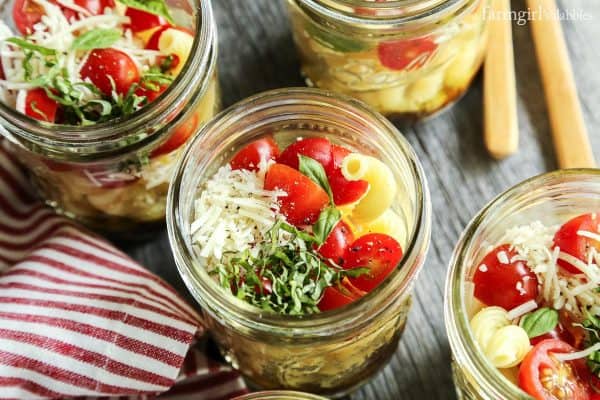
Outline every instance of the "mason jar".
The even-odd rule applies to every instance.
[[[220,106],[216,68],[217,52],[216,27],[210,2],[197,0],[172,0],[167,2],[172,8],[177,25],[195,32],[194,43],[185,65],[177,77],[163,94],[137,112],[129,116],[87,126],[74,126],[51,124],[33,119],[0,102],[0,115],[1,133],[7,139],[4,144],[14,153],[30,173],[31,179],[41,198],[60,213],[79,221],[92,228],[114,235],[135,238],[132,232],[148,232],[149,228],[164,221],[168,185],[182,144],[203,124],[217,113]]]
[[[403,136],[383,117],[353,99],[317,89],[286,88],[260,94],[231,107],[205,126],[186,149],[176,171],[169,195],[167,220],[170,242],[180,274],[193,295],[202,307],[204,321],[226,359],[243,374],[250,385],[263,389],[290,389],[330,396],[337,396],[350,392],[369,379],[386,364],[395,351],[406,323],[411,301],[410,296],[414,282],[423,264],[430,237],[431,217],[429,194],[424,174],[416,156]],[[404,231],[404,239],[400,241],[404,254],[397,268],[376,288],[367,295],[345,307],[326,312],[300,316],[289,316],[264,311],[238,299],[222,288],[208,272],[196,246],[192,243],[190,226],[194,217],[193,204],[200,186],[245,145],[268,134],[283,148],[298,138],[323,137],[348,149],[378,158],[389,167],[399,187],[391,209],[399,216],[398,226]]]
[[[253,393],[234,398],[233,400],[326,400],[325,398],[318,396],[306,393],[291,391],[266,391]]]
[[[301,70],[308,84],[344,93],[364,101],[385,115],[411,120],[432,114],[455,101],[466,91],[477,72],[484,56],[486,44],[486,9],[489,0],[389,0],[377,1],[355,0],[287,0],[293,33],[301,62]]]
[[[509,372],[503,373],[489,362],[477,345],[470,328],[470,320],[476,311],[473,301],[473,286],[471,279],[479,262],[485,255],[489,245],[497,244],[509,228],[537,221],[549,226],[561,224],[575,216],[600,209],[600,169],[575,169],[557,171],[538,176],[525,181],[508,190],[489,203],[469,224],[461,236],[452,256],[446,282],[445,295],[445,322],[453,357],[452,366],[457,393],[460,399],[494,400],[499,399],[534,399],[518,387],[516,375]]]

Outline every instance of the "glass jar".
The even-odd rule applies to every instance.
[[[318,396],[306,393],[290,391],[267,391],[265,392],[260,392],[252,393],[242,396],[234,398],[233,400],[326,400],[325,398]]]
[[[395,351],[406,323],[412,286],[423,264],[430,237],[431,213],[428,189],[420,163],[404,137],[384,118],[355,100],[315,89],[286,88],[265,93],[248,99],[230,108],[207,125],[187,148],[179,164],[170,189],[167,220],[170,241],[180,273],[191,292],[202,307],[204,320],[226,359],[241,372],[250,384],[263,389],[289,389],[334,396],[350,392],[370,378],[385,365]],[[334,143],[377,158],[389,166],[398,183],[398,194],[392,207],[401,218],[406,234],[401,244],[405,252],[400,265],[383,283],[366,296],[346,307],[323,313],[300,316],[289,316],[266,312],[238,299],[224,290],[207,271],[191,240],[190,227],[193,217],[193,204],[199,186],[246,144],[269,134],[283,147],[299,137],[325,137]]]
[[[502,398],[533,400],[512,381],[489,362],[477,346],[470,328],[470,319],[476,310],[472,308],[473,288],[470,278],[478,264],[485,254],[488,246],[498,243],[508,228],[530,222],[539,221],[546,225],[558,225],[575,216],[600,209],[600,169],[577,169],[556,171],[532,178],[519,184],[505,192],[491,202],[472,220],[463,233],[454,251],[451,261],[446,283],[445,296],[445,322],[453,357],[453,373],[459,399],[473,399],[494,400]]]
[[[168,186],[181,145],[205,122],[216,114],[220,106],[216,68],[217,50],[216,27],[210,2],[197,0],[170,0],[166,3],[174,10],[173,14],[178,26],[187,28],[195,32],[194,44],[185,66],[167,90],[155,100],[130,116],[88,126],[71,126],[46,123],[30,118],[0,102],[1,133],[7,140],[5,144],[27,168],[40,197],[59,212],[100,231],[132,239],[131,231],[146,232],[150,226],[163,223]]]
[[[488,0],[395,0],[381,1],[351,0],[288,0],[292,29],[301,62],[301,70],[308,84],[344,93],[364,101],[386,116],[414,119],[432,114],[459,98],[467,89],[479,68],[487,44],[485,14]]]

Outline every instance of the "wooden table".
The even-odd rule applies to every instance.
[[[520,152],[514,156],[501,162],[493,161],[485,152],[482,136],[481,82],[479,78],[464,98],[448,111],[411,127],[400,127],[421,159],[429,181],[433,204],[433,237],[427,261],[416,288],[414,305],[404,337],[390,364],[368,384],[350,398],[355,399],[455,399],[450,370],[450,353],[443,321],[443,289],[448,261],[458,236],[473,215],[494,196],[527,177],[557,168],[551,141],[547,116],[528,25],[515,26],[514,33],[519,102]],[[285,11],[284,0],[212,0],[216,10],[220,46],[219,67],[224,106],[229,105],[250,95],[269,89],[303,85]],[[561,7],[585,11],[592,19],[563,22],[583,107],[596,158],[600,160],[600,13],[600,2],[585,0],[561,0]],[[165,278],[183,293],[187,292],[177,273],[169,248],[166,232],[162,233],[152,241],[126,248],[132,256]],[[514,9],[525,10],[524,1],[513,1]]]

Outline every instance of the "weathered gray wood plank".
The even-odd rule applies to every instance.
[[[401,128],[420,156],[428,176],[434,209],[433,241],[426,265],[415,290],[415,303],[404,338],[390,364],[370,383],[353,395],[352,399],[453,399],[454,395],[449,365],[450,355],[444,328],[442,310],[444,280],[448,261],[455,242],[466,223],[486,202],[505,189],[530,176],[556,168],[543,96],[528,26],[514,26],[521,138],[520,153],[506,160],[497,163],[486,155],[481,134],[481,85],[479,81],[457,105],[441,115],[411,127]],[[272,88],[303,84],[298,71],[298,62],[291,40],[283,0],[214,0],[220,39],[219,68],[225,106],[249,95]],[[587,0],[561,0],[561,5],[566,8],[585,10],[593,19],[589,21],[564,21],[564,27],[584,110],[596,157],[600,159],[600,72],[600,3]],[[162,233],[151,242],[128,248],[129,253],[185,292],[170,255],[166,235]],[[520,10],[525,9],[524,1],[513,1],[513,8]]]

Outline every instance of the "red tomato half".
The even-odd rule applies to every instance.
[[[379,285],[398,265],[402,257],[403,253],[400,244],[392,237],[384,234],[376,233],[372,233],[363,236],[354,241],[347,251],[344,260],[343,268],[350,269],[361,267],[366,267],[371,271],[367,274],[354,278],[349,278],[350,282],[359,289],[369,292]]]
[[[560,362],[552,355],[558,353],[569,353],[575,351],[573,347],[559,340],[551,339],[539,342],[527,355],[519,368],[519,386],[526,392],[538,400],[589,400],[588,390],[585,384],[577,375],[577,368],[573,362]]]
[[[388,68],[395,70],[402,70],[408,67],[412,69],[421,67],[428,61],[438,45],[428,38],[417,38],[419,39],[397,40],[398,41],[383,42],[378,45],[378,54],[381,64]]]
[[[332,155],[332,161],[329,166],[326,167],[326,171],[333,194],[335,205],[341,205],[350,204],[355,202],[362,198],[370,186],[367,181],[361,180],[350,181],[345,178],[341,172],[341,168],[343,160],[351,151],[339,145],[331,145]]]
[[[288,222],[296,226],[307,225],[311,225],[315,223],[322,209],[327,205],[329,201],[327,193],[319,186],[309,178],[298,171],[286,165],[276,163],[271,166],[267,172],[264,185],[266,190],[273,190],[280,189],[287,193],[287,196],[279,197],[280,207],[280,212],[286,217]]]
[[[112,77],[117,93],[122,94],[126,94],[132,84],[138,82],[140,78],[139,72],[134,62],[128,55],[121,51],[109,48],[92,50],[86,62],[81,69],[81,77],[84,79],[89,78],[94,85],[98,87],[101,92],[108,96],[112,94],[112,87],[111,82],[108,76]]]
[[[133,32],[139,32],[154,28],[160,26],[168,26],[168,22],[162,17],[158,15],[147,12],[136,8],[128,7],[124,15],[130,18],[130,23],[125,26]]]
[[[554,245],[560,248],[561,252],[569,254],[587,264],[589,251],[592,247],[600,252],[600,242],[587,237],[581,236],[577,233],[580,231],[586,231],[596,234],[600,233],[600,220],[595,213],[581,215],[570,220],[563,224],[554,237]],[[566,271],[573,273],[581,273],[579,269],[570,263],[559,259],[558,264]]]
[[[155,157],[160,155],[167,154],[181,147],[197,129],[199,125],[199,117],[197,113],[195,113],[179,126],[175,130],[167,141],[153,151],[150,156]]]
[[[330,141],[324,138],[305,138],[297,141],[291,144],[282,152],[277,161],[279,163],[287,165],[295,169],[299,169],[299,155],[309,157],[317,161],[326,167],[331,163],[332,158]]]
[[[30,90],[27,93],[25,103],[25,114],[35,119],[48,122],[55,122],[58,108],[58,103],[55,101],[49,98],[44,89],[39,88]]]
[[[318,250],[319,254],[325,258],[331,260],[339,266],[343,266],[344,260],[344,256],[348,247],[353,243],[354,239],[352,231],[346,222],[340,220],[331,232],[325,241]]]
[[[157,89],[159,90],[153,90],[145,86],[138,86],[135,91],[135,95],[142,97],[146,97],[147,103],[151,103],[152,102],[162,94],[168,87],[168,85],[160,85]]]
[[[41,18],[45,13],[43,7],[31,0],[16,0],[13,9],[13,17],[16,27],[23,35],[27,35],[33,33],[33,27],[36,23],[40,22]],[[113,8],[115,5],[113,0],[73,0],[77,6],[87,9],[93,15],[97,15],[103,13],[105,8]],[[78,13],[72,9],[59,5],[63,14],[70,21],[78,17]],[[58,5],[55,0],[50,0],[50,3]]]
[[[279,155],[279,149],[276,143],[272,137],[266,137],[252,142],[247,145],[238,152],[235,155],[230,162],[232,169],[244,169],[252,171],[257,171],[259,165],[262,160],[275,160]]]
[[[349,282],[347,278],[344,278],[341,284],[326,288],[322,298],[319,303],[318,306],[321,311],[326,311],[340,308],[357,300],[367,294],[367,293],[355,287]]]
[[[509,262],[517,253],[509,249],[510,245],[506,244],[496,248],[486,255],[479,265],[474,275],[473,280],[475,287],[474,293],[476,298],[489,306],[499,306],[507,310],[512,309],[530,300],[536,299],[538,292],[538,281],[536,276],[524,262],[520,261]],[[502,261],[508,261],[504,264]]]

